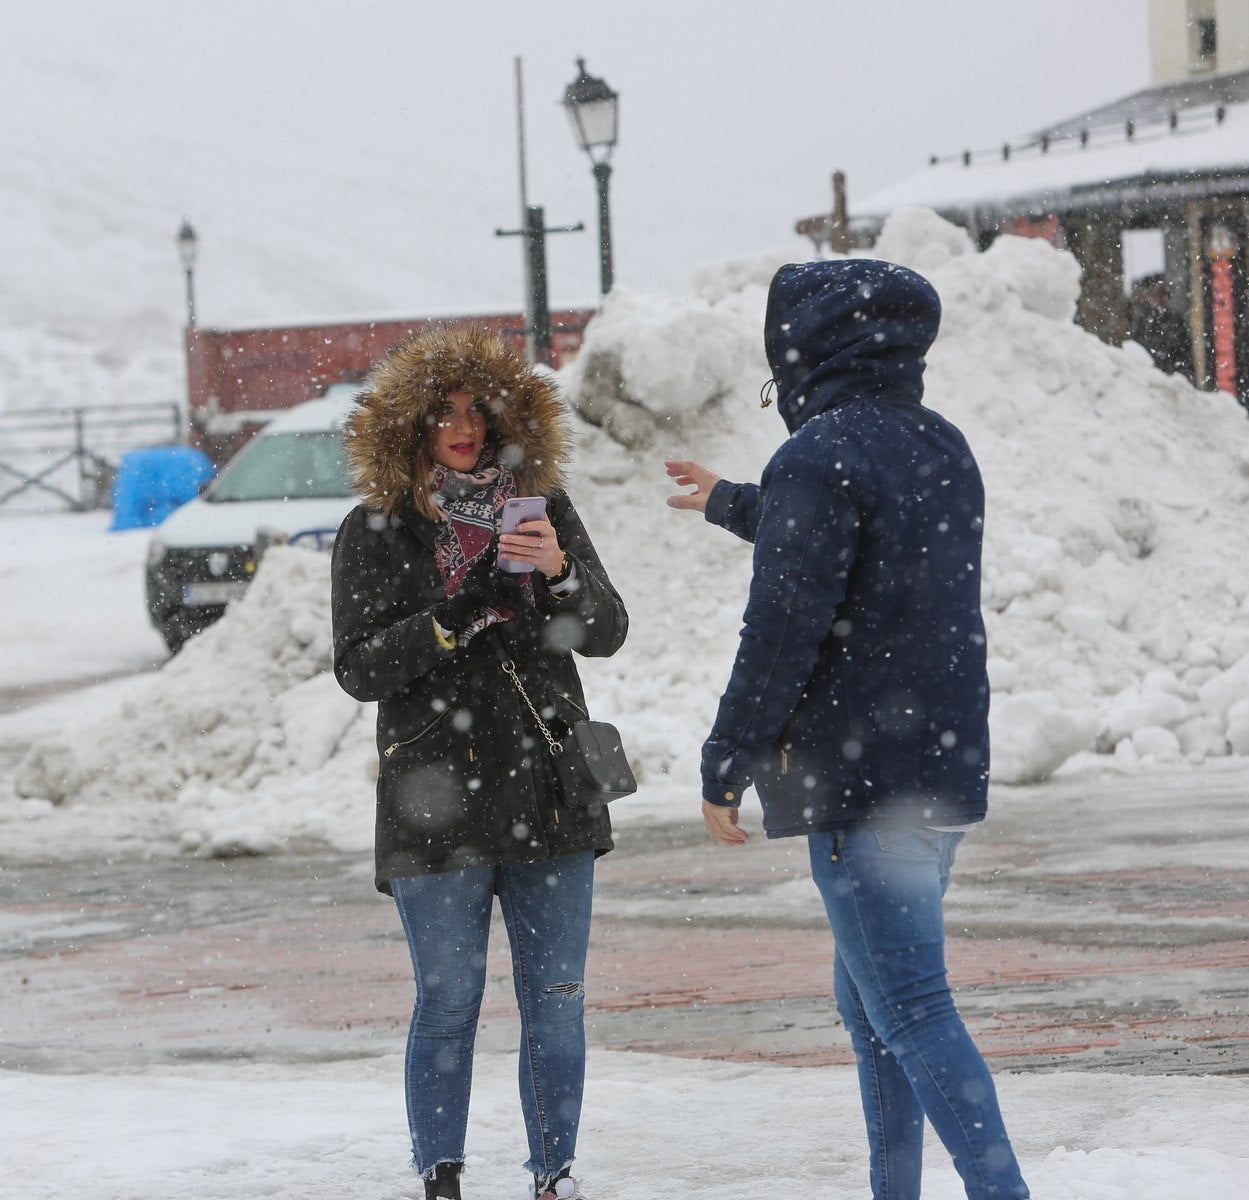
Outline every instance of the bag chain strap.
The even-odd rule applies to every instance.
[[[509,676],[534,717],[541,732],[548,743],[552,756],[557,756],[563,753],[563,744],[555,739],[530,698],[520,679],[514,664],[511,660],[503,659],[501,663],[503,669]]]

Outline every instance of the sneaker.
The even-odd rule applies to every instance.
[[[579,1181],[569,1175],[565,1175],[553,1181],[540,1193],[537,1189],[537,1180],[529,1185],[529,1200],[587,1200],[580,1190]]]

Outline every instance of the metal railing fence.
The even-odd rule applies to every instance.
[[[127,449],[182,442],[184,434],[182,411],[176,402],[157,402],[12,410],[0,412],[0,507],[32,491],[49,494],[75,512],[110,507],[112,487],[118,462]]]

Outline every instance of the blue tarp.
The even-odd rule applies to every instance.
[[[187,446],[168,446],[133,450],[123,454],[119,464],[113,490],[113,531],[156,526],[177,508],[196,496],[204,484],[213,478],[215,471],[210,459],[201,451]]]

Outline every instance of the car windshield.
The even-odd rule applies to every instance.
[[[230,462],[204,497],[210,502],[225,502],[302,499],[346,498],[353,494],[340,431],[335,430],[264,434],[257,436]]]

